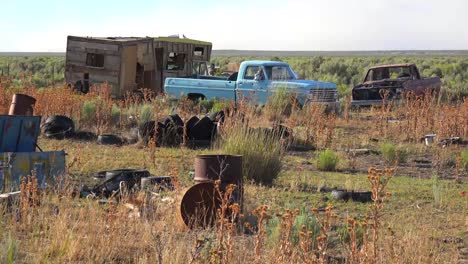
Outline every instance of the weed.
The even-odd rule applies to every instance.
[[[262,184],[271,185],[278,176],[282,166],[282,158],[284,151],[284,147],[280,140],[280,136],[276,131],[266,132],[261,129],[252,129],[242,124],[237,124],[226,133],[225,137],[221,142],[221,148],[225,153],[230,154],[243,155],[243,170],[244,178],[250,181]]]
[[[335,170],[339,160],[338,154],[333,151],[333,150],[328,149],[324,151],[323,151],[318,154],[317,161],[317,167],[319,170],[326,171],[331,171]]]
[[[81,116],[83,121],[88,124],[92,123],[95,119],[96,111],[97,108],[96,103],[94,100],[84,101],[82,108],[82,112]]]
[[[267,115],[270,120],[281,120],[285,116],[289,116],[294,109],[298,107],[298,104],[294,96],[289,92],[287,87],[279,87],[275,89],[275,90],[272,96],[269,97],[266,104],[266,111]]]
[[[140,107],[139,116],[139,123],[141,124],[145,123],[154,119],[153,108],[153,106],[149,104],[145,104]]]
[[[387,142],[380,145],[380,151],[383,156],[389,165],[397,163],[402,163],[406,162],[408,155],[407,151],[406,151],[401,148],[399,148],[393,144],[388,142]]]
[[[465,150],[462,150],[460,154],[461,160],[461,168],[465,170],[468,170],[468,149],[463,149]]]

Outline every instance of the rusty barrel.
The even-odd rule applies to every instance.
[[[216,210],[220,207],[221,203],[220,198],[222,194],[230,184],[235,184],[237,187],[232,194],[230,202],[239,204],[242,211],[243,196],[242,155],[198,155],[195,159],[194,165],[195,169],[194,181],[197,183],[187,190],[184,195],[181,202],[180,211],[183,222],[190,228],[201,227],[207,227],[211,226],[215,223],[216,215]],[[215,188],[215,180],[220,180],[219,188]]]
[[[195,172],[194,179],[197,183],[217,180],[221,180],[221,183],[237,184],[239,187],[242,183],[242,155],[198,155],[195,159],[195,165],[194,163]]]
[[[9,111],[9,115],[27,115],[25,116],[33,115],[34,111],[34,107],[36,100],[36,99],[30,96],[23,94],[14,94],[12,100]]]

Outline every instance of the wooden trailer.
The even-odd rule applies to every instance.
[[[68,36],[67,43],[65,74],[66,80],[69,85],[79,91],[88,92],[91,85],[107,82],[112,87],[111,94],[114,98],[123,98],[126,94],[145,87],[157,93],[163,92],[163,85],[166,77],[189,77],[199,74],[207,74],[207,63],[210,59],[212,45],[208,42],[176,37],[143,38],[135,37],[115,37],[103,38]]]
[[[107,82],[112,88],[111,93],[113,97],[120,98],[124,96],[127,92],[131,92],[140,88],[148,88],[155,91],[155,76],[154,53],[153,42],[152,38],[97,38],[68,36],[67,45],[65,75],[67,83],[75,88],[84,92],[88,92],[90,85]]]
[[[156,65],[156,71],[157,81],[156,85],[157,89],[162,91],[165,78],[168,77],[194,77],[194,75],[208,75],[208,66],[207,62],[211,60],[212,43],[208,42],[184,38],[162,37],[154,38],[154,42]]]

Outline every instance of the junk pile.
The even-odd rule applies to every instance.
[[[20,94],[15,94],[9,111],[10,115],[0,115],[0,193],[7,193],[19,190],[21,178],[30,175],[33,173],[37,179],[39,188],[44,188],[49,185],[53,185],[56,177],[65,173],[65,151],[43,151],[39,148],[40,152],[36,152],[38,136],[40,132],[40,126],[41,116],[33,116],[35,99],[29,96]]]
[[[140,140],[146,143],[153,139],[157,146],[169,146],[173,147],[179,145],[185,141],[189,147],[198,147],[209,146],[215,137],[217,130],[217,126],[224,121],[224,111],[220,111],[209,115],[208,115],[200,119],[197,116],[193,116],[185,122],[184,122],[180,116],[176,114],[168,116],[163,122],[151,121],[146,122],[141,125],[138,132]]]
[[[204,228],[212,226],[215,222],[217,216],[216,212],[221,207],[223,195],[231,183],[236,186],[230,198],[229,204],[235,203],[239,204],[242,211],[243,197],[242,156],[234,155],[200,155],[195,158],[194,168],[195,167],[194,179],[195,184],[188,189],[182,196],[180,204],[180,215],[183,222],[188,228]],[[158,196],[160,191],[173,191],[174,187],[171,176],[151,176],[148,170],[124,169],[95,172],[93,178],[102,182],[91,188],[84,186],[80,193],[80,197],[93,198],[102,198],[101,202],[105,203],[110,202],[115,198],[118,200],[123,193],[130,193],[138,191],[148,192]],[[219,185],[214,183],[219,180]]]
[[[467,141],[463,141],[462,138],[458,137],[452,137],[450,138],[445,138],[441,139],[438,141],[438,145],[444,148],[451,145],[468,145],[468,143]],[[420,140],[422,143],[423,141],[426,146],[430,146],[433,145],[436,140],[437,136],[436,134],[428,134],[423,137]]]
[[[234,155],[198,155],[195,160],[195,167],[194,180],[196,184],[189,188],[185,193],[182,198],[180,206],[180,215],[185,225],[190,228],[202,227],[203,228],[212,226],[215,222],[217,216],[216,212],[221,207],[221,198],[226,189],[230,184],[234,184],[236,188],[231,197],[230,203],[238,203],[242,211],[243,197],[242,156]],[[219,188],[215,188],[215,181],[220,180]]]
[[[148,170],[134,169],[119,169],[115,170],[100,171],[94,174],[93,178],[102,182],[91,188],[84,186],[79,194],[82,197],[118,198],[120,194],[141,190],[152,191],[170,191],[174,190],[171,177],[167,176],[151,176]]]
[[[183,121],[180,116],[176,114],[168,116],[163,122],[151,121],[146,122],[139,126],[135,133],[134,139],[130,138],[126,138],[112,134],[102,134],[97,136],[93,133],[84,131],[76,131],[73,120],[66,116],[58,115],[49,116],[41,126],[42,133],[45,137],[59,140],[68,138],[82,140],[96,140],[98,144],[107,145],[122,145],[126,143],[135,143],[139,139],[146,144],[153,139],[157,146],[177,147],[185,141],[188,147],[206,147],[210,146],[216,135],[218,124],[222,123],[224,119],[224,112],[220,111],[204,117],[200,119],[196,116],[191,117],[187,122]]]

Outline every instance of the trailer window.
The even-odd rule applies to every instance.
[[[104,67],[104,55],[102,54],[91,53],[87,53],[86,60],[86,65],[89,66],[93,67],[97,67],[101,68]]]
[[[204,52],[204,48],[202,47],[195,47],[194,50],[194,54],[192,55],[197,56],[203,56]]]
[[[168,56],[166,70],[182,70],[184,69],[185,61],[185,54],[181,53],[177,53],[171,52],[167,54],[169,55]]]

